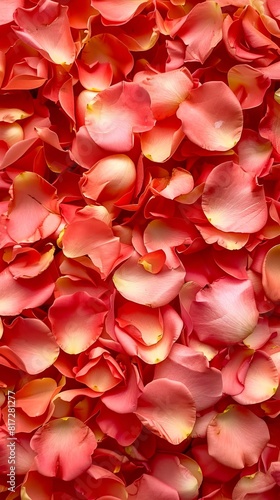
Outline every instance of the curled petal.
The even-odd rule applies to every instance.
[[[34,8],[20,8],[15,11],[15,20],[18,26],[14,28],[19,38],[29,45],[37,49],[45,57],[56,64],[67,65],[72,64],[75,58],[75,45],[71,34],[69,22],[67,14],[69,8],[51,0],[41,0]]]
[[[139,263],[139,256],[132,256],[123,264],[116,271],[113,276],[113,281],[116,288],[121,294],[125,298],[134,302],[152,307],[159,307],[167,304],[177,296],[184,282],[185,271],[182,265],[174,269],[170,269],[164,264],[161,271],[155,274],[146,271],[143,266]]]
[[[54,420],[43,426],[35,433],[30,442],[32,449],[37,453],[35,460],[38,472],[45,476],[62,478],[65,481],[70,481],[84,472],[91,466],[92,462],[91,456],[97,445],[96,439],[93,433],[84,423],[77,419],[72,417],[67,417]],[[75,460],[68,460],[70,456],[75,448]]]
[[[277,303],[280,299],[280,269],[279,265],[280,251],[280,245],[275,245],[268,251],[265,257],[263,264],[262,277],[262,281],[265,293],[268,298]]]
[[[92,0],[91,5],[100,12],[106,24],[107,20],[108,24],[118,25],[123,24],[130,20],[138,11],[139,9],[142,10],[147,2],[147,0],[121,0],[121,2],[117,4],[112,0]]]

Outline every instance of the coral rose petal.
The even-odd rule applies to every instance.
[[[213,81],[204,83],[199,87],[191,91],[188,99],[181,103],[177,112],[177,116],[182,122],[183,130],[187,137],[195,144],[206,150],[215,151],[227,151],[236,145],[240,138],[242,130],[243,122],[242,110],[239,102],[230,89],[222,82],[217,82]],[[222,109],[220,105],[221,99],[224,104]]]
[[[257,324],[259,315],[256,307],[253,288],[249,280],[239,280],[232,278],[222,278],[207,286],[196,294],[196,299],[192,304],[190,308],[190,314],[193,322],[194,328],[200,340],[214,346],[231,345],[244,339],[253,331]]]
[[[139,262],[139,256],[132,256],[123,264],[116,271],[113,276],[113,281],[116,288],[123,297],[134,302],[152,307],[159,307],[167,304],[177,296],[184,282],[185,271],[182,265],[174,269],[168,269],[165,264],[159,273],[155,274],[146,271],[143,266]]]
[[[246,408],[235,405],[230,405],[224,412],[217,415],[208,426],[207,437],[209,454],[221,463],[229,467],[240,469],[255,464],[258,460],[262,451],[270,438],[268,427],[265,422],[251,411]]]
[[[158,436],[175,445],[180,443],[186,439],[190,434],[195,423],[196,411],[193,399],[188,389],[180,382],[174,381],[167,379],[158,379],[151,382],[145,386],[143,393],[139,399],[136,414],[142,422],[145,427],[146,427]]]
[[[275,245],[268,251],[264,259],[262,277],[262,282],[266,296],[271,300],[275,302],[280,301],[280,269],[279,265],[280,253],[280,245]]]
[[[131,150],[134,144],[134,133],[149,131],[154,125],[155,121],[153,117],[150,105],[150,98],[148,93],[145,89],[134,83],[126,82],[121,82],[99,93],[87,106],[85,118],[85,124],[91,138],[101,147],[107,150],[113,150],[116,152],[123,152]]]
[[[91,466],[92,462],[91,456],[97,445],[96,439],[93,433],[84,423],[77,419],[72,417],[67,417],[54,420],[43,426],[37,430],[30,442],[32,448],[37,454],[35,458],[38,472],[45,476],[62,478],[65,481],[70,481],[84,472]],[[69,459],[75,449],[75,460],[69,460]]]
[[[218,229],[226,232],[249,233],[253,233],[259,230],[265,225],[267,218],[267,208],[263,186],[259,186],[256,182],[253,176],[244,171],[240,166],[232,162],[225,162],[214,168],[207,178],[202,198],[202,208],[210,223]]]

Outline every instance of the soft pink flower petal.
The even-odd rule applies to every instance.
[[[145,89],[134,83],[128,82],[120,82],[101,92],[87,105],[85,120],[85,124],[90,136],[100,147],[117,152],[123,152],[131,150],[134,144],[134,133],[147,131],[151,129],[155,123],[150,106],[150,98],[148,93]]]
[[[91,0],[91,5],[100,12],[105,21],[109,21],[109,24],[117,25],[126,23],[128,21],[137,13],[142,10],[147,2],[147,0],[119,0],[118,4],[115,3],[114,0]]]
[[[2,343],[10,348],[21,360],[28,374],[36,374],[42,372],[47,368],[51,366],[57,358],[59,353],[59,348],[50,330],[43,322],[38,319],[17,317],[10,325],[6,327],[4,335],[2,339]]]
[[[178,444],[185,440],[190,434],[195,423],[196,413],[194,402],[190,392],[181,382],[165,379],[158,379],[151,382],[145,386],[143,393],[139,399],[136,414],[142,422],[144,426],[160,437],[173,444]]]
[[[128,496],[128,500],[135,500],[138,496],[139,500],[141,498],[146,499],[155,497],[161,500],[179,500],[178,494],[176,490],[161,481],[152,475],[144,474],[140,478],[136,480],[127,487]]]
[[[275,487],[275,482],[269,474],[265,474],[264,472],[259,471],[253,474],[244,476],[238,481],[233,490],[232,495],[232,500],[246,500],[250,498],[257,500],[271,500],[275,499],[277,495],[276,491],[272,492],[270,491]],[[271,496],[268,492],[272,493]]]
[[[155,371],[154,379],[167,378],[170,380],[180,381],[186,386],[191,393],[198,411],[201,411],[218,402],[222,395],[222,379],[220,371],[214,368],[210,368],[207,359],[201,352],[197,352],[190,348],[179,344],[174,344],[168,358],[156,366]]]
[[[61,217],[59,211],[58,201],[55,188],[40,176],[32,172],[22,172],[15,178],[13,183],[12,200],[9,205],[7,229],[9,236],[19,243],[30,243],[46,237],[53,233],[58,227],[61,221]]]
[[[17,9],[14,16],[17,25],[14,29],[18,37],[30,46],[35,48],[46,58],[56,64],[69,65],[73,63],[75,56],[75,45],[71,34],[69,22],[67,15],[68,7],[60,4],[51,0],[40,0],[36,6],[28,9],[24,8]]]
[[[182,265],[174,269],[169,269],[165,264],[159,273],[155,274],[145,271],[144,267],[138,262],[139,258],[137,255],[133,255],[123,264],[116,271],[113,276],[113,281],[116,288],[121,294],[125,298],[134,302],[152,307],[159,307],[167,304],[177,296],[184,282],[185,271]]]
[[[224,412],[217,415],[212,421],[208,427],[207,434],[207,438],[209,454],[221,463],[229,467],[240,469],[255,464],[259,459],[261,453],[270,438],[268,427],[265,422],[251,411],[241,406],[235,405],[230,405]]]
[[[134,62],[133,58],[126,45],[119,40],[116,36],[108,33],[103,33],[90,38],[81,53],[81,61],[90,67],[94,68],[96,63],[105,73],[109,74],[107,64],[111,70],[111,78],[114,77],[114,82],[122,80],[131,72]],[[91,90],[95,90],[95,74],[92,78]],[[104,89],[96,89],[100,91]],[[111,82],[109,82],[108,87]]]
[[[33,278],[39,275],[47,269],[53,260],[54,256],[55,248],[51,243],[47,243],[45,251],[41,254],[34,248],[15,245],[13,249],[9,248],[4,251],[3,261],[4,260],[9,263],[9,270],[15,279],[22,278],[28,279],[29,278]]]
[[[120,362],[124,363],[125,369],[126,380],[122,382],[116,387],[105,393],[101,398],[103,403],[111,410],[120,414],[125,413],[131,413],[135,411],[137,407],[137,402],[140,395],[142,391],[142,381],[140,382],[139,378],[139,374],[135,365],[131,364],[121,359],[120,358]]]
[[[239,162],[243,170],[256,176],[259,176],[263,170],[269,168],[273,160],[271,158],[273,148],[271,142],[260,137],[259,133],[253,130],[249,129],[244,129],[240,140],[236,147],[237,152],[239,157]],[[255,159],[252,162],[252,156]]]
[[[66,228],[62,237],[62,247],[65,256],[73,259],[87,255],[91,260],[94,265],[103,277],[106,277],[111,271],[120,254],[120,243],[119,238],[114,236],[112,229],[104,222],[98,219],[90,218],[90,219],[75,221],[69,224]]]
[[[253,288],[249,280],[239,280],[229,277],[220,279],[209,285],[197,293],[196,299],[192,304],[190,308],[190,313],[193,323],[195,331],[202,342],[206,342],[213,346],[230,345],[240,341],[247,337],[254,329],[258,321],[258,311],[256,307]]]
[[[0,280],[1,284],[0,291],[0,314],[4,316],[14,316],[21,313],[24,309],[36,307],[42,305],[51,295],[55,286],[54,279],[54,274],[49,268],[40,275],[33,278],[25,279],[21,278],[15,279],[7,267],[0,274]]]
[[[67,417],[54,420],[38,429],[32,438],[30,443],[32,449],[37,453],[35,460],[38,472],[45,476],[58,477],[69,482],[84,472],[91,466],[92,462],[91,456],[97,445],[96,439],[93,433],[84,423],[77,419],[72,417]],[[69,460],[72,454],[75,449],[75,460]]]
[[[124,446],[129,446],[136,440],[140,433],[142,428],[142,424],[134,413],[125,413],[119,414],[114,412],[106,407],[102,407],[100,412],[96,419],[97,422],[102,431],[105,434],[116,440],[119,445]]]
[[[168,356],[172,346],[179,336],[182,330],[183,322],[175,310],[168,305],[164,306],[159,310],[137,304],[127,302],[125,305],[118,310],[118,317],[116,317],[116,321],[119,326],[115,326],[115,334],[118,341],[125,351],[131,356],[137,356],[148,364],[152,364],[159,363]]]
[[[269,78],[263,75],[261,72],[247,64],[233,66],[228,73],[228,80],[230,89],[232,90],[238,99],[243,109],[250,109],[259,106],[263,102],[266,91],[270,86],[271,82]]]
[[[191,174],[187,170],[180,168],[173,168],[171,176],[167,175],[163,177],[156,178],[152,181],[151,190],[154,194],[162,196],[165,198],[173,200],[180,196],[185,195],[189,193],[193,190],[194,186],[194,180]]]
[[[195,5],[185,19],[183,17],[183,24],[179,22],[179,30],[176,25],[171,32],[172,38],[175,34],[182,39],[186,46],[186,59],[198,61],[203,64],[213,50],[222,39],[222,35],[223,15],[220,7],[217,2],[211,1],[207,1]]]
[[[41,379],[35,379],[31,381],[26,383],[20,390],[16,392],[16,406],[22,409],[25,413],[31,417],[36,417],[43,414],[47,409],[49,405],[52,398],[56,395],[57,391],[57,384],[52,378],[46,377]]]
[[[195,144],[207,150],[214,151],[227,151],[236,145],[240,138],[242,130],[243,122],[242,110],[239,102],[233,93],[224,82],[213,81],[204,83],[199,87],[191,91],[188,99],[181,103],[177,112],[177,116],[182,122],[183,130],[187,137]],[[224,103],[222,108],[220,105],[221,101]]]
[[[185,136],[182,127],[181,121],[174,115],[172,116],[156,122],[155,126],[148,132],[144,132],[141,136],[141,144],[143,153],[149,160],[160,163],[167,161],[175,152],[184,138]]]
[[[253,233],[259,230],[265,225],[267,218],[267,208],[265,198],[264,188],[256,183],[254,177],[246,172],[238,165],[232,162],[225,162],[214,168],[209,175],[206,180],[204,191],[202,197],[202,208],[210,223],[218,229],[224,231],[242,233]]]
[[[52,330],[58,344],[63,350],[69,354],[77,354],[84,351],[94,343],[102,332],[105,317],[107,313],[105,305],[102,301],[92,297],[87,292],[78,292],[74,294],[58,297],[53,303],[49,310],[49,319],[51,324]]]
[[[186,456],[182,455],[176,456],[177,455],[158,454],[152,459],[151,470],[152,475],[176,490],[178,492],[180,500],[195,500],[198,496],[198,492],[202,479],[201,471],[198,463]]]
[[[134,81],[140,85],[149,93],[151,100],[151,107],[155,120],[162,120],[175,114],[179,106],[187,97],[193,86],[192,78],[190,73],[185,67],[183,69],[161,73],[138,72],[135,76]]]
[[[270,96],[267,99],[267,111],[265,115],[262,119],[259,126],[259,132],[262,137],[269,140],[273,146],[276,150],[279,155],[280,151],[280,141],[278,132],[280,124],[280,111],[279,96],[277,97],[275,93],[274,97]]]
[[[275,302],[280,301],[280,271],[279,267],[280,249],[280,245],[275,245],[268,251],[266,255],[263,263],[262,280],[263,287],[266,295],[269,299]]]

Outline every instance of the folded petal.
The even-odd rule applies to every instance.
[[[236,405],[230,405],[224,412],[217,415],[208,426],[207,433],[207,438],[209,454],[221,463],[229,467],[240,469],[255,464],[259,459],[261,453],[270,438],[268,427],[265,422],[251,411],[244,407]]]
[[[85,120],[85,124],[91,138],[101,147],[107,150],[113,150],[116,152],[123,152],[131,150],[134,144],[134,133],[144,132],[150,130],[154,125],[155,121],[153,117],[150,105],[150,98],[148,93],[145,89],[134,83],[128,82],[120,82],[101,92],[87,105]]]
[[[91,456],[97,445],[96,439],[92,431],[84,423],[77,419],[72,417],[67,417],[54,420],[38,429],[32,438],[30,443],[32,449],[37,453],[35,460],[38,472],[45,476],[62,478],[65,481],[70,481],[77,477],[84,472],[91,466],[92,462]],[[72,454],[75,449],[75,460],[68,460]]]
[[[18,37],[30,46],[36,48],[42,55],[55,64],[68,65],[72,64],[75,58],[75,45],[71,34],[69,22],[67,14],[69,8],[51,0],[41,0],[34,8],[18,8],[15,13],[14,17],[18,26],[14,27]]]
[[[120,243],[119,238],[114,236],[112,229],[104,222],[98,219],[90,218],[90,219],[75,221],[69,224],[66,228],[62,237],[62,246],[65,257],[74,258],[81,257],[87,255],[91,260],[94,265],[103,277],[108,275],[111,271],[120,254]]]
[[[147,2],[147,0],[122,0],[117,4],[112,0],[92,0],[91,5],[100,12],[106,24],[106,20],[111,24],[116,25],[123,24],[133,17],[140,7],[140,10],[142,10]]]
[[[134,302],[152,307],[159,307],[167,304],[177,296],[184,282],[185,270],[181,264],[175,269],[169,269],[165,264],[161,271],[156,274],[151,273],[146,271],[143,266],[139,263],[139,256],[133,255],[122,264],[113,275],[113,281],[116,288],[123,297]]]
[[[247,233],[253,233],[261,229],[265,224],[267,220],[267,208],[263,186],[258,185],[254,177],[250,174],[246,172],[238,165],[232,162],[225,162],[214,168],[209,175],[206,180],[204,191],[202,197],[202,208],[210,223],[218,229],[226,232]]]
[[[259,106],[263,102],[266,91],[270,86],[271,81],[268,77],[264,76],[261,72],[247,64],[233,66],[228,73],[228,80],[230,89],[232,90],[240,102],[242,109],[250,109]]]
[[[143,392],[138,401],[138,406],[135,412],[145,427],[146,427],[158,436],[175,445],[180,443],[186,439],[190,434],[195,423],[196,413],[194,402],[190,392],[181,382],[165,379],[159,379],[153,381],[146,385]]]
[[[183,130],[187,137],[195,144],[207,150],[214,151],[227,151],[236,145],[240,138],[243,124],[243,119],[242,110],[239,102],[233,93],[224,82],[213,81],[204,83],[198,88],[191,90],[188,99],[181,103],[176,114],[182,122]],[[224,103],[223,107],[220,106],[221,101]]]
[[[280,300],[280,271],[279,267],[280,249],[280,245],[275,245],[268,251],[266,255],[263,263],[262,278],[262,282],[266,296],[272,301],[277,302]]]
[[[199,61],[202,65],[222,38],[223,13],[217,2],[211,1],[206,1],[198,4],[194,6],[186,17],[183,23],[179,22],[179,30],[176,25],[171,32],[172,38],[175,34],[182,39],[186,46],[186,56],[187,60],[192,60]]]
[[[105,434],[116,440],[119,445],[124,446],[129,446],[136,440],[140,433],[142,428],[142,424],[134,413],[125,413],[119,414],[112,411],[105,407],[102,407],[100,412],[96,419],[97,422],[102,431]]]

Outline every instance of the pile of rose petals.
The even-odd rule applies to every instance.
[[[0,4],[0,254],[0,418],[0,499],[15,500],[222,500],[272,500],[280,498],[280,20],[280,0],[9,0]],[[16,394],[16,488],[8,487],[10,432],[8,394]]]

